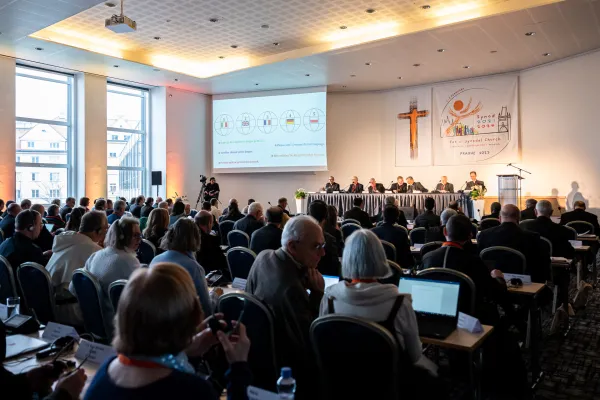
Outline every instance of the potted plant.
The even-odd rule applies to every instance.
[[[474,185],[469,195],[473,202],[474,218],[480,220],[483,213],[485,209],[485,200],[484,200],[487,189],[479,185]]]
[[[301,188],[300,188],[295,191],[296,207],[296,213],[299,214],[304,214],[306,213],[307,197],[307,193],[305,189]]]

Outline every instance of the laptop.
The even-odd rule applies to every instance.
[[[19,334],[6,337],[6,359],[19,356],[19,355],[39,350],[46,347],[50,346],[50,343],[48,343],[39,339]]]
[[[325,284],[325,288],[326,288],[335,284],[339,282],[340,280],[341,279],[337,276],[335,276],[323,275],[324,280]]]
[[[460,285],[458,282],[444,281],[438,281],[415,278],[407,278],[401,277],[399,287],[399,292],[411,294],[413,308],[416,314],[420,335],[430,337],[441,339],[445,339],[456,329],[458,318],[458,302]]]

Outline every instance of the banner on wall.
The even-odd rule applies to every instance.
[[[433,92],[434,111],[433,116],[433,145],[435,165],[456,165],[480,163],[486,164],[518,162],[518,76],[503,76],[498,77],[462,81],[458,83],[434,87]]]
[[[431,88],[421,88],[419,89],[398,91],[395,95],[394,101],[396,113],[395,156],[395,166],[422,166],[431,165],[432,161],[431,116]]]

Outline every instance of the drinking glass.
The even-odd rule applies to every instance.
[[[13,315],[21,313],[20,312],[20,297],[8,297],[6,301],[7,309],[8,310],[7,314],[7,318],[9,318]]]

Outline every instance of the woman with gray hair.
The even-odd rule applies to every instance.
[[[415,384],[414,380],[431,379],[436,373],[437,367],[422,354],[422,345],[419,338],[418,327],[410,296],[406,294],[400,294],[396,285],[378,283],[378,279],[385,278],[391,274],[383,247],[377,236],[369,230],[362,229],[354,232],[346,241],[342,261],[342,275],[346,279],[326,288],[320,308],[320,316],[335,313],[358,317],[378,323],[388,330],[396,338],[401,354],[400,359],[405,361],[401,369],[404,373],[407,368],[415,372],[415,376],[410,379],[403,378],[403,382]]]

